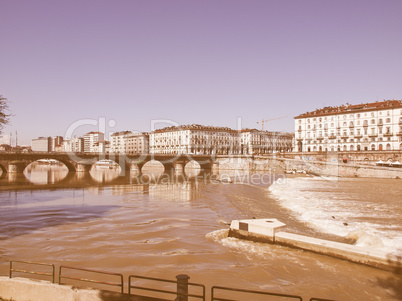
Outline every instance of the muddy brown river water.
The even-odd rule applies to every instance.
[[[175,280],[176,274],[187,273],[193,282],[204,284],[207,288],[216,285],[299,295],[306,299],[316,297],[339,300],[402,300],[402,284],[401,271],[385,271],[321,255],[280,246],[249,242],[227,237],[228,224],[232,219],[257,218],[277,218],[288,225],[287,230],[314,236],[343,239],[349,238],[364,246],[385,250],[396,255],[401,255],[402,243],[401,179],[326,179],[315,177],[280,177],[264,174],[252,182],[242,178],[243,183],[221,183],[217,181],[166,181],[159,183],[138,183],[129,179],[115,183],[109,182],[113,177],[98,176],[98,182],[103,184],[78,187],[61,186],[53,187],[46,184],[56,180],[52,172],[47,172],[39,185],[29,185],[25,182],[19,186],[6,177],[1,180],[0,201],[0,275],[8,275],[8,260],[29,260],[122,273],[126,277],[131,274]]]

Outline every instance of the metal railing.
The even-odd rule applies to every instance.
[[[147,277],[135,275],[130,275],[128,281],[128,294],[133,295],[130,289],[135,289],[148,291],[167,294],[173,295],[177,295],[176,301],[187,301],[189,296],[190,297],[201,299],[205,301],[205,286],[201,284],[193,283],[188,282],[189,277],[186,275],[180,275],[176,276],[177,281],[157,278]],[[137,286],[131,285],[132,279],[137,279],[168,283],[177,284],[177,290],[173,291],[169,290],[149,288],[150,287]],[[198,287],[202,289],[202,295],[188,293],[188,287]]]
[[[43,263],[28,261],[24,261],[12,260],[14,261],[10,261],[9,278],[12,278],[12,273],[15,272],[29,274],[39,275],[49,277],[51,277],[53,284],[55,281],[55,267],[53,264]],[[42,266],[51,267],[52,271],[47,273],[48,272],[35,271],[13,268],[13,263],[18,263],[31,265],[36,266]]]
[[[128,294],[133,296],[132,289],[164,294],[175,295],[176,297],[175,301],[187,301],[191,298],[206,300],[205,286],[201,284],[193,283],[188,282],[189,276],[182,274],[176,276],[177,280],[171,280],[134,275],[130,275],[128,279]],[[89,269],[64,266],[59,266],[58,284],[69,284],[62,281],[64,279],[112,286],[121,288],[121,293],[124,293],[124,283],[122,274]],[[53,264],[28,261],[22,261],[14,260],[10,262],[9,278],[13,278],[13,273],[33,274],[42,276],[51,277],[53,283],[55,283],[55,265]],[[238,299],[229,299],[226,297],[218,297],[217,294],[221,295],[226,293],[226,295],[232,293],[230,297],[237,294],[238,296],[248,294],[264,296],[268,296],[303,301],[302,297],[294,295],[269,292],[264,291],[250,290],[233,288],[218,286],[211,287],[211,301],[238,301]],[[110,282],[73,276],[69,276],[64,273],[67,270],[99,274],[105,276],[118,277],[119,281],[114,282]],[[132,285],[132,282],[135,280],[146,280],[165,283],[176,284],[176,290],[157,289],[138,285]],[[24,265],[31,265],[37,268],[37,271],[24,269],[14,267],[18,263]],[[309,301],[334,301],[336,300],[317,298],[312,297]],[[38,271],[38,267],[46,267],[51,268],[51,272]],[[189,293],[189,288],[197,288],[203,292],[195,293]],[[146,297],[140,294],[135,296]],[[154,299],[157,300],[164,300],[162,299]]]
[[[64,284],[61,279],[66,279],[84,282],[94,283],[107,285],[112,286],[121,287],[121,293],[124,293],[124,286],[123,275],[118,273],[113,273],[95,270],[90,269],[78,268],[66,266],[60,266],[59,271],[59,284]],[[115,282],[110,282],[95,280],[91,279],[74,277],[68,276],[64,276],[62,273],[63,270],[70,270],[81,271],[98,274],[105,275],[114,276],[119,277],[120,281],[119,283]]]
[[[235,299],[228,299],[221,297],[216,297],[216,294],[218,290],[224,291],[227,292],[234,292],[251,294],[258,295],[281,297],[289,299],[293,299],[297,300],[302,301],[302,297],[294,295],[276,293],[261,291],[249,290],[232,288],[216,286],[211,287],[211,301],[239,301]]]

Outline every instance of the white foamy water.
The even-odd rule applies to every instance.
[[[286,183],[275,183],[269,187],[269,196],[274,198],[284,207],[291,210],[297,219],[322,232],[352,238],[357,240],[356,244],[384,250],[393,253],[402,254],[402,211],[401,204],[402,198],[401,181],[396,179],[345,179],[329,180],[318,177],[298,177],[287,179]]]

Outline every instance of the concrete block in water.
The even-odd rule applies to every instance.
[[[233,220],[230,227],[229,236],[238,238],[251,240],[259,242],[275,243],[275,234],[276,230],[285,226],[285,224],[273,218],[269,219],[260,219],[238,220]]]

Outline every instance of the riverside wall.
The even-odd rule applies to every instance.
[[[376,160],[382,160],[385,162],[392,158],[393,162],[398,161],[402,163],[401,152],[395,152],[378,155],[374,154],[341,154],[337,153],[333,154],[328,153],[303,155],[296,153],[275,154],[267,156],[238,156],[217,158],[216,162],[218,163],[219,171],[236,171],[248,173],[263,172],[282,173],[286,171],[294,171],[303,172],[319,176],[336,177],[363,177],[386,178],[402,178],[402,168],[377,166],[375,164]],[[371,160],[366,160],[368,156]]]

